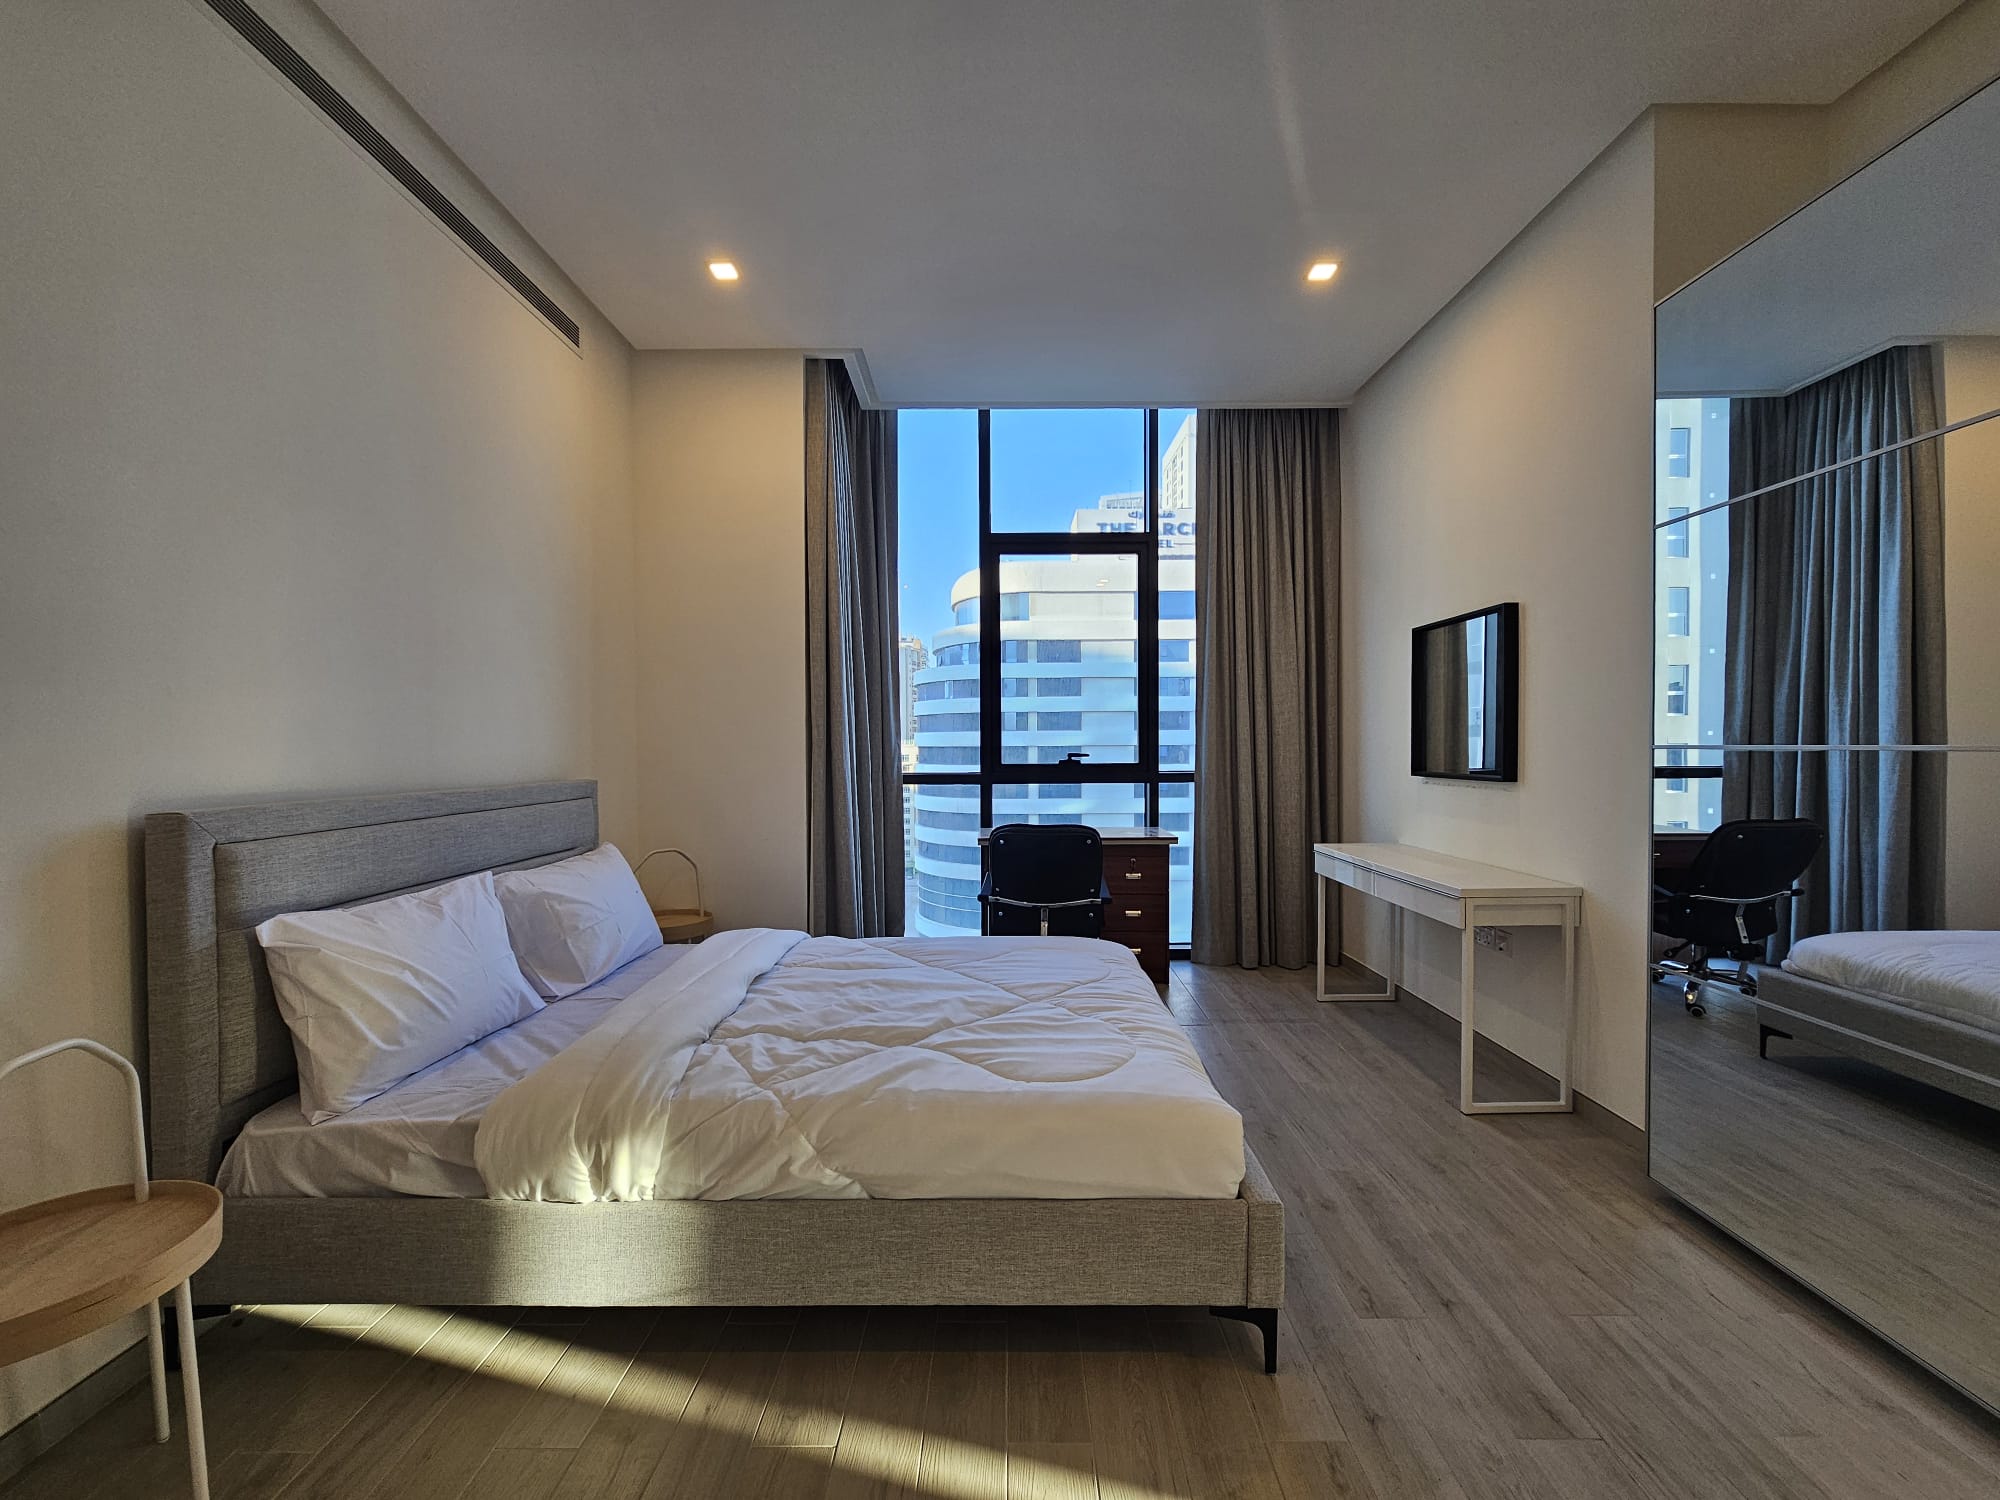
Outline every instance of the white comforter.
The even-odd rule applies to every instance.
[[[1857,991],[1939,1017],[2000,1032],[2000,932],[1985,930],[1923,930],[1917,931],[1850,932],[1810,937],[1792,946],[1782,964],[1785,969],[1811,979]]]
[[[564,1201],[813,1197],[1234,1197],[1244,1172],[1241,1117],[1215,1092],[1191,1046],[1125,948],[1082,939],[810,939],[795,931],[753,929],[719,934],[623,1002],[591,1031],[499,1096],[485,1112],[474,1156],[491,1197]]]

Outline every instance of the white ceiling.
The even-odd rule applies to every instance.
[[[1346,399],[1649,103],[1667,101],[1821,102],[1841,92],[1951,8],[1949,0],[1215,0],[425,0],[318,0],[324,10],[638,347],[861,349],[886,404],[1296,403]],[[1331,286],[1307,291],[1303,267],[1323,253],[1343,262]],[[704,268],[718,254],[740,263],[743,281],[719,287]]]
[[[2000,334],[2000,84],[1994,84],[1856,174],[1663,303],[1657,321],[1657,371],[1662,395],[1765,395],[1788,391],[1896,342]]]

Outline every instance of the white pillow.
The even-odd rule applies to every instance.
[[[532,869],[499,873],[494,882],[516,958],[535,991],[547,999],[559,999],[579,991],[626,964],[663,946],[658,922],[628,863],[614,846],[606,842],[590,853]]]
[[[301,1106],[313,1125],[342,1114],[461,1048],[540,1009],[542,1002],[527,982],[509,946],[506,925],[490,873],[482,872],[427,890],[351,908],[285,914],[269,919],[255,929],[265,952],[278,1005],[293,1036],[299,1069]]]

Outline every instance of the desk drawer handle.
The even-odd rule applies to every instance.
[[[1128,871],[1124,873],[1124,878],[1128,880],[1137,880],[1143,878],[1143,872],[1139,871]]]
[[[1138,956],[1143,957],[1144,952],[1143,947],[1128,945],[1131,952]]]
[[[1144,914],[1142,909],[1125,909],[1122,914],[1128,918],[1136,918],[1140,917]]]

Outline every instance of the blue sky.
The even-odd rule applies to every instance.
[[[937,631],[951,624],[949,590],[957,576],[977,566],[977,412],[969,410],[909,410],[899,413],[898,444],[901,616],[903,634],[918,634],[929,648]],[[1144,413],[1132,410],[996,410],[993,415],[995,524],[1007,529],[1068,531],[1076,508],[1094,508],[1101,495],[1141,491],[1144,480]],[[1179,422],[1179,414],[1162,419],[1162,439],[1170,439]]]

